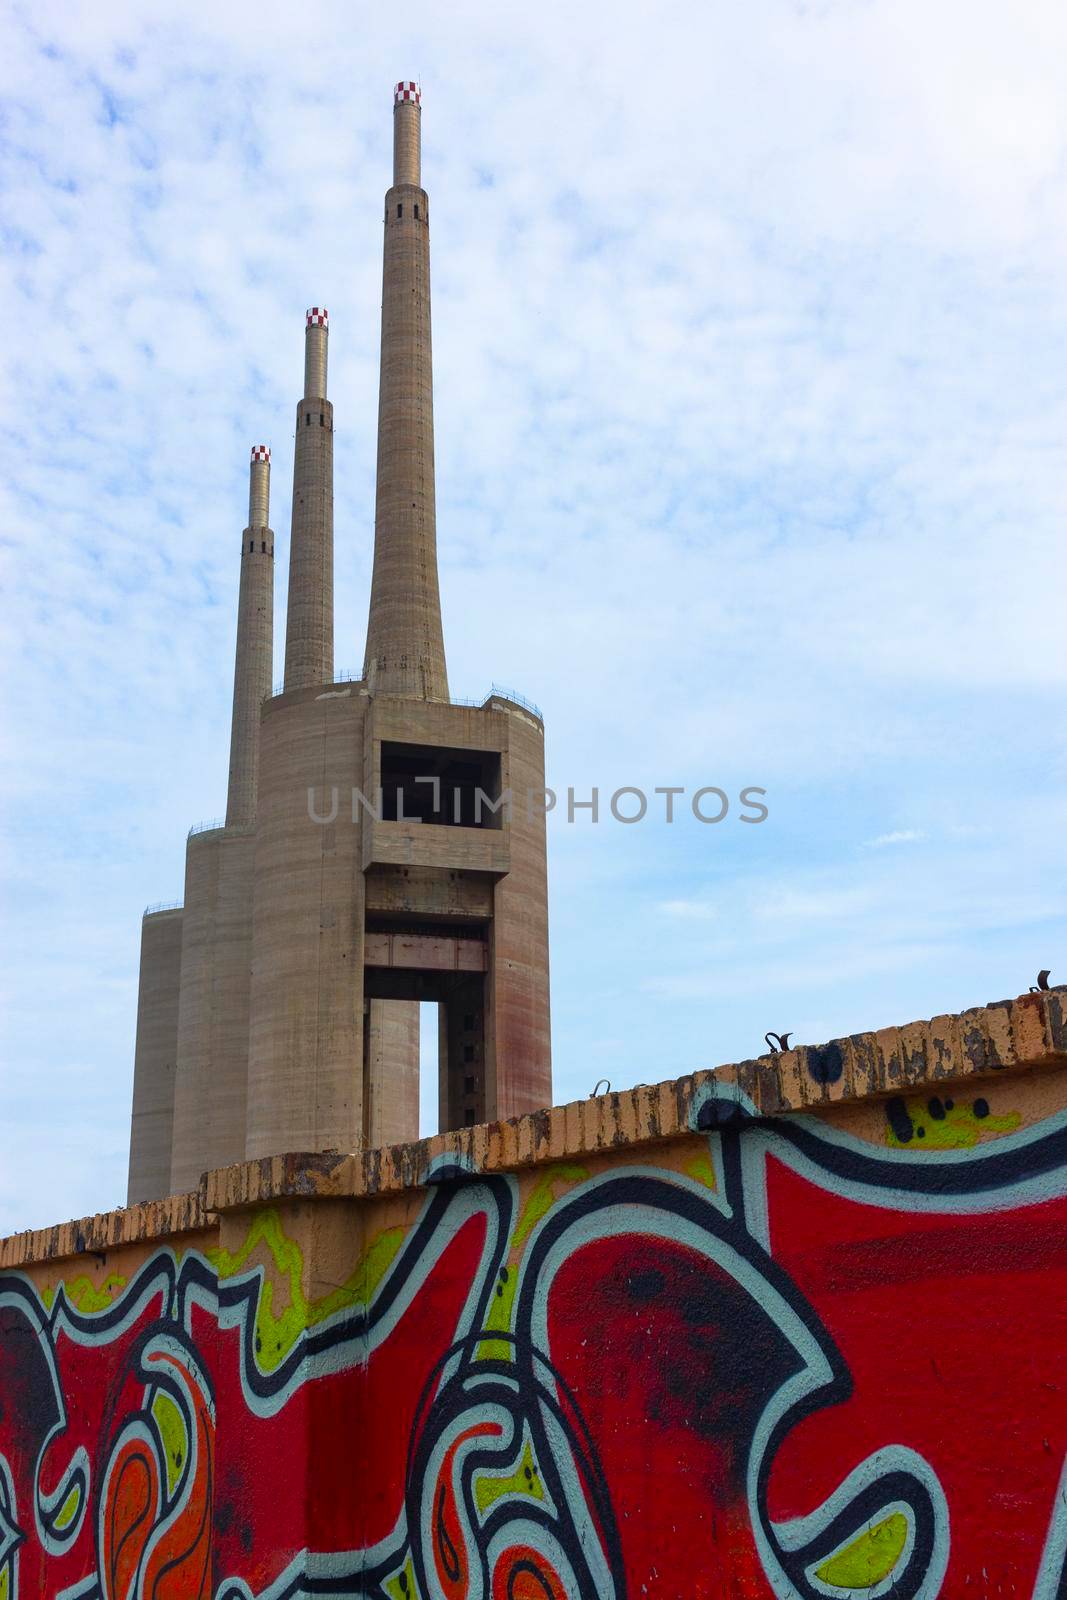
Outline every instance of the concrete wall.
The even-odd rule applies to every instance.
[[[195,1186],[204,1170],[243,1158],[249,1035],[250,979],[255,838],[252,829],[227,828],[191,835],[187,847],[176,1084],[170,1184],[161,1192],[181,1193]]]
[[[210,1174],[195,1194],[0,1242],[0,1580],[7,1600],[80,1594],[227,1599],[305,1595],[598,1600],[804,1597],[1056,1596],[1064,1592],[1067,1391],[1061,1372],[1067,1314],[1067,989],[895,1028],[362,1156],[279,1157]]]
[[[145,915],[142,925],[128,1188],[128,1204],[156,1198],[170,1191],[171,1154],[177,1049],[183,913],[180,907]]]
[[[363,784],[363,723],[368,703],[355,685],[326,690],[319,688],[283,695],[265,704],[261,733],[255,876],[254,934],[246,1139],[247,1155],[256,1157],[286,1150],[357,1149],[362,1145],[363,951],[364,905],[360,818],[352,819],[351,794]],[[318,816],[328,816],[335,793],[339,809],[335,820],[320,824],[309,816],[309,787]]]
[[[486,1108],[489,1119],[516,1117],[549,1105],[552,1097],[549,985],[548,901],[546,824],[543,809],[529,799],[545,789],[544,729],[540,721],[518,706],[502,700],[490,702],[504,710],[509,722],[508,749],[504,786],[511,789],[514,799],[510,831],[510,871],[495,886],[494,918],[491,929],[493,944],[488,995],[489,1037],[495,1041],[495,1055],[487,1065],[490,1094]]]

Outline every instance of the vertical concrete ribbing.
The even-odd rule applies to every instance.
[[[400,85],[394,103],[394,184],[385,201],[382,322],[374,560],[364,677],[372,693],[431,699],[449,698],[440,607],[436,544],[428,199],[420,184],[420,106],[414,86]]]
[[[170,1180],[183,918],[181,907],[145,915],[142,926],[127,1204],[160,1198],[172,1192]]]
[[[270,451],[266,446],[253,447],[250,469],[249,524],[242,534],[242,543],[226,826],[247,826],[254,823],[258,758],[259,727],[262,704],[271,691],[273,659],[274,537],[269,525]]]
[[[326,397],[328,338],[328,316],[323,308],[311,308],[307,313],[305,343],[305,391],[297,409],[295,444],[284,685],[287,691],[333,681],[333,409]]]

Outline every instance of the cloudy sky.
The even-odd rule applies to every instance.
[[[432,197],[439,543],[450,680],[457,695],[512,684],[544,708],[551,784],[608,797],[619,784],[767,789],[764,825],[647,817],[640,825],[549,819],[555,1083],[559,1100],[755,1055],[768,1028],[811,1043],[1023,991],[1042,965],[1067,978],[1064,552],[1067,505],[1067,11],[1048,0],[853,0],[503,5],[474,0],[401,7],[129,4],[77,7],[39,0],[3,11],[0,520],[3,555],[3,994],[0,1232],[103,1209],[124,1199],[140,916],[146,903],[180,898],[187,826],[223,811],[238,559],[251,442],[271,443],[281,616],[304,306],[328,305],[337,441],[337,665],[361,664],[370,574],[382,198],[390,178],[391,83],[418,74],[424,87],[424,181]]]

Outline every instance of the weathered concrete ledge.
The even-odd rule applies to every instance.
[[[473,1127],[401,1145],[353,1153],[296,1153],[245,1162],[204,1174],[196,1191],[0,1239],[0,1268],[10,1269],[208,1228],[215,1214],[280,1199],[357,1198],[398,1192],[423,1185],[432,1166],[450,1158],[472,1173],[515,1170],[541,1162],[558,1161],[684,1136],[693,1130],[693,1107],[710,1081],[734,1086],[762,1116],[774,1116],[876,1097],[913,1092],[925,1085],[998,1075],[1007,1071],[1064,1063],[1067,1058],[1067,984],[977,1008],[726,1065],[668,1081],[576,1101],[508,1121]]]
[[[0,1239],[0,1269],[18,1268],[35,1262],[58,1260],[90,1253],[105,1252],[123,1245],[200,1231],[208,1223],[201,1191],[172,1196],[71,1221],[40,1230],[30,1230]]]

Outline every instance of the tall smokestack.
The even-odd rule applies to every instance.
[[[386,195],[374,559],[364,678],[372,693],[437,700],[448,698],[437,567],[435,497],[428,215],[427,193],[421,188],[420,149],[421,98],[415,82],[398,83],[394,96],[394,183]]]
[[[269,525],[270,451],[266,445],[256,445],[251,451],[248,525],[243,534],[237,629],[226,826],[248,826],[255,821],[260,713],[263,701],[272,691],[273,642],[274,536]]]
[[[284,683],[285,691],[333,681],[333,408],[327,399],[328,313],[324,308],[312,307],[306,315],[304,396],[297,407]]]

